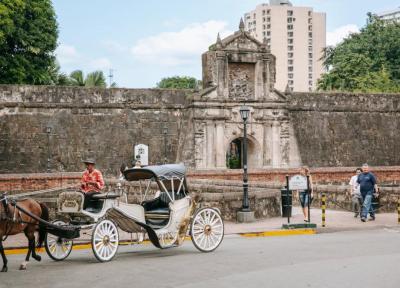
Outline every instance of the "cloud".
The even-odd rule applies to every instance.
[[[56,55],[58,60],[61,65],[69,64],[78,62],[81,56],[79,54],[74,46],[65,44],[60,44],[57,48],[55,52]]]
[[[90,65],[93,69],[98,70],[102,70],[109,69],[111,66],[111,62],[108,58],[104,57],[100,58],[97,58],[90,61]]]
[[[208,47],[216,41],[217,33],[220,33],[222,37],[233,33],[227,29],[228,24],[223,21],[216,21],[212,20],[204,23],[195,23],[191,24],[179,31],[175,32],[164,32],[157,35],[144,38],[137,41],[136,43],[131,49],[134,58],[142,62],[150,64],[158,64],[164,66],[177,66],[195,63],[200,54],[207,51]]]
[[[118,53],[127,52],[129,49],[129,47],[127,47],[116,41],[110,40],[104,40],[102,44],[108,51],[114,53]]]
[[[354,24],[349,24],[337,28],[333,31],[331,32],[327,32],[327,44],[328,46],[335,45],[341,42],[344,38],[348,37],[351,33],[355,33],[359,32],[359,28]]]

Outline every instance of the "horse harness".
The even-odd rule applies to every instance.
[[[17,203],[15,199],[12,199],[10,202],[8,198],[5,194],[3,194],[0,199],[1,204],[0,207],[4,208],[0,210],[0,221],[5,221],[6,225],[5,231],[3,239],[0,239],[1,241],[5,241],[9,235],[13,227],[13,225],[18,224],[36,224],[36,223],[25,221],[23,221],[20,209],[17,209]],[[14,207],[14,209],[13,213],[11,212],[9,208],[9,204]]]

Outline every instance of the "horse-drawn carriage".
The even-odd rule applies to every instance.
[[[119,239],[119,229],[129,233],[137,233],[138,242],[143,241],[146,235],[153,245],[161,249],[178,246],[182,244],[188,232],[195,247],[203,252],[210,252],[216,249],[223,240],[224,232],[224,224],[218,208],[199,208],[194,196],[190,195],[186,183],[184,164],[171,164],[158,166],[150,166],[143,168],[132,168],[124,171],[125,181],[137,181],[146,182],[143,200],[140,204],[128,204],[127,196],[119,191],[95,195],[93,200],[85,209],[83,208],[84,196],[81,192],[64,192],[59,195],[58,204],[58,213],[67,216],[68,221],[57,220],[52,223],[46,223],[48,235],[45,244],[46,251],[51,258],[57,261],[61,261],[68,257],[72,249],[74,239],[79,238],[81,231],[91,231],[91,244],[94,255],[101,262],[110,261],[115,255],[118,249]],[[154,196],[150,192],[155,185],[159,189]]]

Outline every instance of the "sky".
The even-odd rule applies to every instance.
[[[163,77],[178,76],[191,76],[201,80],[201,55],[215,41],[218,33],[225,37],[238,29],[239,21],[243,14],[254,9],[257,5],[269,1],[249,0],[116,0],[53,0],[59,26],[59,36],[56,54],[62,71],[68,73],[79,68],[86,73],[96,70],[102,70],[108,76],[113,70],[113,79],[119,87],[134,88],[153,88]],[[327,45],[333,45],[339,42],[351,32],[355,32],[365,25],[367,12],[379,12],[393,9],[400,6],[400,2],[392,0],[292,0],[293,6],[302,6],[313,7],[314,11],[327,13]]]

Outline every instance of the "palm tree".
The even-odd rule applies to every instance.
[[[106,82],[104,74],[102,71],[95,71],[90,73],[89,72],[85,78],[82,70],[76,70],[70,73],[71,84],[74,86],[98,87],[106,87]]]

